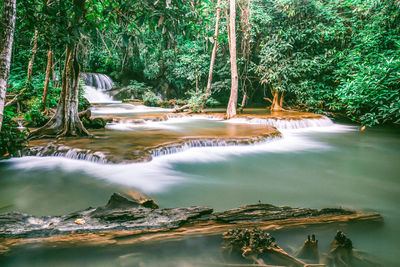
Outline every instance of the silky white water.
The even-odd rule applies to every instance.
[[[394,129],[368,129],[363,133],[358,127],[335,124],[325,119],[320,121],[300,121],[277,124],[284,137],[259,144],[235,146],[185,148],[181,152],[155,157],[150,163],[104,164],[58,157],[23,157],[0,162],[0,212],[17,211],[38,215],[49,215],[64,214],[92,206],[104,205],[113,192],[123,192],[127,190],[139,190],[150,195],[163,207],[179,207],[197,205],[211,206],[219,211],[257,202],[304,207],[344,206],[379,212],[384,216],[384,226],[373,228],[343,228],[352,240],[356,248],[370,253],[386,266],[398,266],[400,262],[397,257],[400,219],[398,208],[398,197],[400,193],[400,132]],[[163,246],[155,244],[133,248],[138,254],[132,255],[132,248],[125,250],[109,247],[84,251],[71,248],[60,250],[47,248],[27,247],[3,261],[4,265],[29,263],[50,266],[61,259],[69,266],[88,259],[95,266],[124,265],[137,266],[138,262],[145,266],[198,266],[197,261],[216,260],[219,249],[218,239],[187,240],[176,246]],[[140,113],[157,112],[152,108],[113,103],[91,109],[94,114],[117,114],[126,116],[128,120],[107,124],[107,131],[113,131],[117,134],[129,131],[160,131],[183,132],[204,127],[219,127],[223,124],[239,122],[234,120],[225,122],[216,119],[208,121],[206,117],[178,118],[160,122],[147,122],[136,124],[129,121],[130,116]],[[307,233],[302,232],[298,234],[281,235],[282,246],[301,245]],[[326,230],[315,230],[322,247],[326,246],[337,228]],[[245,120],[239,123],[262,124],[266,122]]]

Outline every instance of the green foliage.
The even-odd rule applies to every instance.
[[[22,130],[22,132],[18,129],[19,125],[16,120],[16,115],[14,107],[6,107],[4,110],[4,114],[2,128],[0,134],[0,158],[15,155],[17,155],[18,152],[22,147],[27,137],[27,132]]]
[[[245,91],[251,103],[260,103],[264,97],[271,97],[270,89],[285,92],[285,103],[316,112],[337,112],[344,113],[353,120],[369,126],[384,123],[399,123],[399,112],[400,8],[398,1],[388,0],[336,0],[328,1],[316,0],[251,0],[250,5],[250,32],[246,33],[247,25],[243,21],[247,1],[238,1],[240,6],[237,16],[237,45],[240,88],[239,99]],[[86,6],[74,5],[74,1],[37,1],[29,5],[22,1],[18,2],[18,9],[9,92],[16,94],[26,88],[21,104],[21,111],[27,121],[33,125],[42,125],[45,119],[40,113],[40,106],[48,48],[53,51],[56,76],[61,77],[65,46],[78,44],[82,70],[111,74],[121,85],[121,100],[129,97],[142,98],[148,105],[169,107],[179,103],[189,103],[194,111],[198,111],[207,81],[215,22],[216,1],[120,1],[86,1]],[[221,16],[219,42],[213,75],[212,96],[207,102],[207,106],[223,105],[228,102],[230,87],[230,64],[226,16]],[[32,83],[26,86],[26,69],[30,58],[35,27],[39,30],[38,49],[33,69]],[[49,109],[57,107],[61,80],[51,82],[47,104]],[[84,110],[88,105],[80,94],[79,109]],[[80,24],[75,22],[76,14],[82,15]],[[246,56],[245,43],[251,48]],[[182,100],[168,101],[169,97]],[[163,102],[156,95],[162,95]]]
[[[291,93],[299,102],[316,111],[343,111],[353,120],[369,126],[387,122],[399,123],[400,114],[399,109],[400,81],[399,77],[400,41],[400,33],[399,22],[400,6],[393,1],[349,1],[345,0],[327,1],[299,1],[295,0],[267,1],[254,1],[255,14],[254,19],[254,34],[261,39],[260,62],[253,67],[260,77],[260,82],[275,90]]]
[[[129,91],[130,95],[134,96],[135,99],[141,99],[143,98],[143,94],[147,91],[151,91],[153,89],[144,83],[139,82],[135,80],[133,80],[133,82],[132,80],[127,88]]]
[[[40,127],[44,125],[47,122],[48,118],[42,114],[41,110],[41,106],[42,104],[41,99],[37,98],[35,98],[26,102],[27,108],[27,112],[24,113],[23,116],[28,127]]]
[[[360,121],[365,125],[370,126],[387,122],[391,122],[400,123],[400,91],[399,87],[400,83],[400,57],[396,59],[379,58],[375,60],[373,66],[364,62],[353,67],[355,69],[354,74],[350,74],[347,80],[340,84],[337,94],[339,98],[346,106],[346,110],[349,117],[356,121]]]
[[[160,104],[160,100],[156,95],[154,92],[150,91],[146,91],[143,95],[143,101],[145,105],[150,106],[159,106]]]
[[[203,112],[202,111],[202,106],[204,99],[204,93],[201,93],[193,91],[189,91],[188,94],[190,97],[188,100],[188,104],[190,109],[195,113]]]

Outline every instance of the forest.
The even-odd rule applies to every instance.
[[[17,1],[15,20],[15,30],[9,75],[3,67],[5,60],[1,58],[3,82],[8,80],[7,86],[2,85],[0,106],[2,117],[1,145],[3,153],[8,143],[24,139],[16,129],[16,118],[22,118],[28,126],[39,127],[47,123],[53,110],[57,108],[63,80],[68,78],[76,87],[80,86],[76,77],[63,77],[70,72],[64,68],[70,61],[79,65],[79,71],[103,73],[110,75],[122,89],[121,97],[142,99],[150,105],[159,105],[161,99],[166,103],[188,104],[195,113],[201,111],[204,105],[227,107],[231,89],[231,58],[229,48],[229,3],[225,1],[142,1],[135,3],[128,1],[25,1]],[[329,1],[271,0],[239,0],[234,21],[235,25],[237,74],[238,78],[236,107],[267,106],[310,111],[328,115],[345,117],[366,126],[400,122],[400,14],[399,2],[391,0],[370,0],[366,1],[340,0]],[[2,34],[7,34],[6,28],[10,27],[7,15],[14,1],[3,1]],[[2,47],[11,41],[2,35]],[[79,98],[79,105],[84,107],[84,99]]]
[[[0,266],[249,266],[340,267],[399,266],[400,215],[398,207],[400,159],[400,0],[12,0],[1,0],[0,9]]]

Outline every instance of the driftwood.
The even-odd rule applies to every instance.
[[[327,266],[338,267],[364,267],[383,266],[378,263],[374,262],[366,257],[361,255],[360,252],[354,250],[352,242],[342,231],[338,231],[336,235],[331,243],[331,248],[324,260],[324,262]]]
[[[341,267],[356,267],[381,266],[379,264],[363,257],[356,251],[353,250],[352,242],[342,231],[338,231],[331,244],[331,248],[328,254],[324,256],[321,261],[318,249],[318,242],[315,237],[315,235],[309,236],[300,250],[296,255],[292,256],[279,247],[275,239],[267,232],[257,228],[252,229],[233,229],[223,234],[223,244],[222,249],[226,258],[230,261],[230,257],[239,256],[240,259],[245,260],[247,264],[253,263],[257,266],[280,266],[305,267],[318,266]]]
[[[296,252],[296,257],[307,260],[315,261],[318,262],[320,258],[319,254],[318,245],[318,239],[317,241],[314,234],[310,237],[309,235],[308,237],[301,248],[297,254]]]
[[[267,232],[257,228],[252,229],[233,229],[223,234],[223,251],[227,256],[231,256],[233,254],[240,254],[242,258],[258,265],[259,266],[272,266],[268,264],[273,264],[273,266],[294,266],[292,267],[301,266],[326,266],[325,264],[313,263],[307,263],[300,259],[290,255],[285,251],[279,247],[274,237],[273,237]]]
[[[302,208],[281,207],[265,204],[250,205],[222,212],[213,212],[213,208],[205,207],[196,207],[165,209],[158,208],[157,204],[150,199],[146,201],[142,200],[138,201],[130,199],[119,194],[114,194],[106,205],[98,208],[90,208],[62,216],[33,216],[17,212],[0,214],[0,252],[4,252],[13,247],[29,243],[36,243],[41,242],[53,244],[63,244],[82,246],[86,245],[121,244],[131,244],[149,241],[163,241],[180,240],[185,237],[219,235],[233,228],[252,228],[257,227],[263,230],[270,230],[300,228],[311,225],[337,223],[346,223],[367,221],[372,222],[382,222],[382,217],[375,213],[364,213],[341,208],[316,209]]]
[[[174,108],[175,109],[171,112],[176,113],[183,112],[188,109],[190,109],[190,105],[188,104],[184,105],[183,106]]]

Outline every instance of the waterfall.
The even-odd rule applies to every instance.
[[[189,139],[178,142],[167,144],[162,144],[154,148],[148,150],[153,157],[155,157],[173,154],[185,151],[191,148],[219,147],[242,146],[261,144],[269,142],[273,140],[281,137],[280,133],[274,134],[262,136],[258,136],[243,138],[204,138],[196,139],[198,138]]]
[[[229,123],[244,123],[260,125],[268,125],[273,126],[279,129],[300,129],[304,128],[323,127],[327,127],[335,125],[330,118],[325,117],[308,119],[290,119],[268,118],[254,118],[248,117],[250,118],[234,118],[227,121]]]
[[[44,146],[28,147],[21,151],[23,156],[27,156],[50,157],[63,157],[72,159],[83,160],[102,163],[107,163],[106,155],[104,153],[100,152],[93,151],[86,149],[73,148],[68,146],[50,143]]]
[[[81,78],[85,84],[84,88],[85,92],[84,97],[91,103],[105,103],[114,102],[112,96],[108,92],[114,85],[114,83],[110,77],[104,74],[92,73],[81,73]]]

